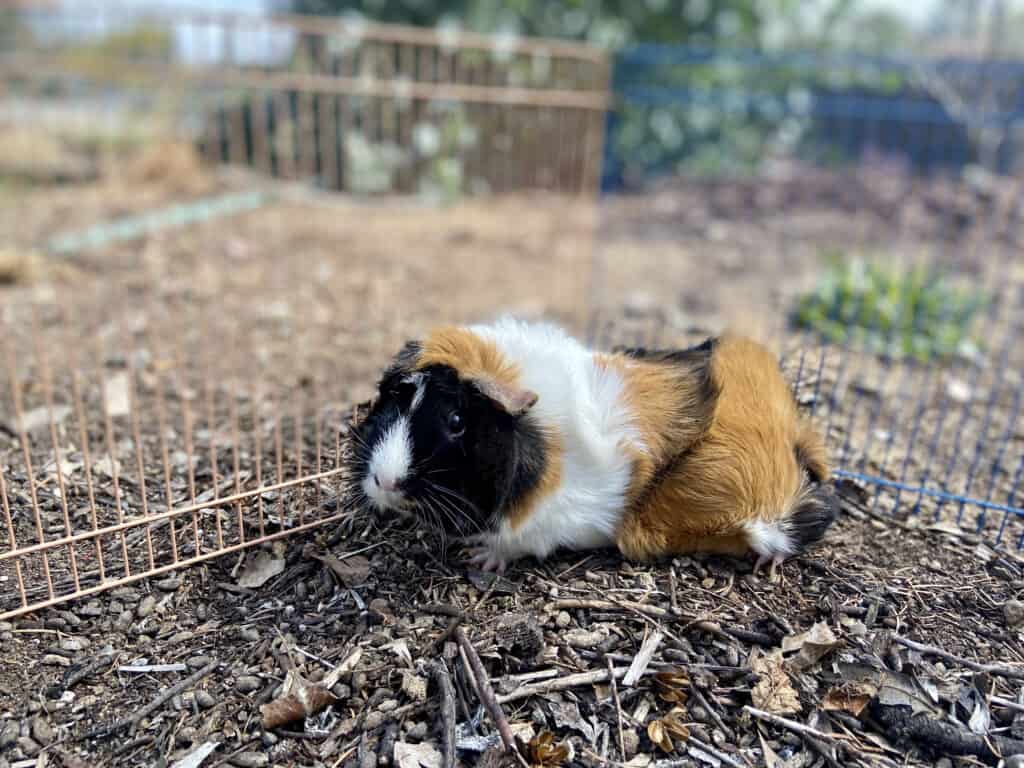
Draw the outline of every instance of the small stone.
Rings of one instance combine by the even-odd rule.
[[[145,618],[153,613],[157,603],[156,598],[152,595],[148,595],[142,599],[137,608],[137,614],[139,618]]]
[[[345,683],[340,682],[331,687],[331,692],[340,700],[348,699],[351,695],[351,688]]]
[[[560,611],[557,615],[555,621],[556,626],[563,629],[567,627],[571,624],[571,617],[569,613],[565,611]]]
[[[182,579],[178,577],[171,577],[155,582],[154,586],[161,591],[166,592],[174,592],[183,584]]]
[[[262,685],[261,679],[255,676],[247,675],[237,678],[235,686],[236,690],[241,693],[250,693],[260,689]]]
[[[19,726],[13,721],[7,721],[0,726],[0,751],[6,750],[16,743],[19,735]]]
[[[17,739],[17,743],[18,747],[25,756],[29,758],[34,757],[40,751],[40,745],[30,737],[24,736]]]
[[[1005,768],[1024,768],[1024,755],[1017,754],[1019,755],[1013,755],[1006,758],[1004,764]],[[952,764],[950,762],[950,768],[952,768]]]
[[[364,730],[368,731],[376,729],[383,724],[386,719],[386,714],[378,711],[370,712],[365,719],[364,724]]]
[[[953,768],[953,764],[951,760],[947,758],[940,758],[936,763],[936,768]]]
[[[205,621],[208,619],[209,611],[208,607],[206,603],[200,603],[196,605],[195,612],[196,618],[200,621]]]
[[[406,738],[411,741],[420,741],[426,738],[428,734],[428,725],[424,722],[419,721],[412,724],[406,732]]]
[[[265,754],[257,752],[242,752],[232,756],[229,760],[229,764],[238,768],[259,768],[269,765],[269,758]]]
[[[108,612],[113,615],[119,614],[124,611],[124,606],[122,602],[118,600],[112,600],[108,606]]]
[[[399,704],[397,700],[393,699],[389,699],[382,702],[378,707],[378,712],[388,713],[393,711],[398,708]]]
[[[190,745],[195,742],[196,733],[196,729],[189,726],[185,726],[176,734],[175,738],[178,745],[182,747]]]
[[[712,577],[707,577],[702,580],[701,585],[704,589],[712,589],[715,585],[715,581]]]
[[[195,633],[185,630],[174,634],[168,639],[167,644],[172,645],[182,643],[192,639]]]
[[[239,636],[243,641],[250,642],[257,642],[260,638],[260,633],[255,627],[244,627],[239,632]]]
[[[265,731],[261,735],[261,740],[262,744],[266,747],[270,747],[278,743],[279,739],[276,735],[271,732]]]
[[[213,696],[208,692],[204,690],[200,690],[195,695],[195,702],[200,709],[209,709],[215,706],[216,702]]]
[[[1014,629],[1024,626],[1024,602],[1016,600],[1010,600],[1005,603],[1004,608],[1004,614],[1006,623],[1009,628]]]
[[[102,606],[99,602],[94,600],[79,608],[77,612],[81,616],[92,618],[101,616],[103,612]]]
[[[46,719],[40,716],[38,716],[32,719],[31,730],[31,737],[38,743],[43,746],[47,746],[54,741],[54,732],[52,727]]]
[[[41,661],[42,665],[67,667],[71,665],[71,660],[63,656],[55,654],[47,654],[42,657]]]
[[[79,652],[88,648],[91,643],[87,638],[81,637],[68,637],[61,639],[59,646],[61,650],[72,652]]]
[[[211,662],[214,659],[208,655],[197,655],[189,658],[186,661],[187,666],[191,669],[197,670],[205,666]]]

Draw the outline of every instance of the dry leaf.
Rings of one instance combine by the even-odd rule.
[[[776,714],[793,714],[800,711],[800,703],[797,693],[793,688],[789,677],[784,668],[781,649],[768,654],[755,656],[751,662],[751,669],[761,677],[750,693],[755,707]]]
[[[107,413],[111,418],[130,415],[129,376],[127,372],[120,372],[106,380],[104,387],[104,396]]]
[[[837,638],[827,624],[818,622],[805,632],[787,637],[782,640],[781,647],[783,654],[789,654],[797,650],[799,652],[787,661],[788,666],[795,671],[802,671],[811,667],[816,664],[833,650],[842,645],[842,641]]]
[[[268,580],[284,571],[285,565],[285,560],[281,558],[275,558],[271,553],[261,550],[249,558],[238,576],[236,581],[240,586],[248,588],[257,588],[265,584]]]
[[[321,683],[312,683],[292,670],[287,673],[284,685],[284,693],[273,701],[260,707],[263,728],[268,729],[279,727],[317,713],[337,700],[335,696]]]
[[[671,752],[675,748],[660,718],[649,722],[647,729],[647,734],[650,740],[662,750],[667,753]]]
[[[877,686],[865,682],[845,684],[831,689],[826,695],[822,706],[827,711],[843,711],[853,715],[858,718],[877,691]]]
[[[666,731],[673,739],[683,742],[689,741],[690,735],[690,730],[685,724],[687,713],[682,707],[675,707],[661,719]]]
[[[364,583],[371,570],[370,563],[366,557],[357,555],[341,559],[329,553],[312,555],[317,559],[327,565],[336,576],[348,587],[354,587]]]
[[[690,681],[686,673],[681,670],[662,672],[655,675],[655,681],[659,698],[666,702],[680,704],[684,704],[688,698],[687,690],[690,685]]]
[[[909,706],[914,714],[922,713],[935,714],[935,711],[927,694],[923,692],[910,676],[901,673],[885,672],[880,682],[877,695],[879,703],[886,706]]]
[[[426,742],[415,744],[403,742],[396,742],[394,746],[394,763],[400,768],[440,768],[442,764],[442,755],[434,746]]]
[[[527,744],[527,758],[531,766],[536,766],[540,768],[556,768],[564,764],[570,757],[570,748],[565,742],[554,744],[554,735],[547,731],[542,731]]]

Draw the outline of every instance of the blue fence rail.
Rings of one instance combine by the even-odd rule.
[[[613,77],[615,108],[609,115],[603,179],[604,190],[612,191],[660,175],[685,173],[712,177],[751,173],[767,155],[783,151],[809,163],[835,165],[854,162],[868,150],[900,159],[919,174],[958,169],[985,159],[992,169],[1006,174],[1021,161],[1022,150],[1013,129],[1024,124],[1024,61],[917,60],[844,53],[797,52],[773,54],[751,51],[639,45],[621,50],[615,58]],[[977,134],[983,129],[998,136],[991,158],[980,158]]]

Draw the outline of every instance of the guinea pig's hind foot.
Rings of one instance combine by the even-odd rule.
[[[779,582],[781,576],[778,572],[778,567],[786,560],[786,555],[782,554],[777,554],[773,555],[760,555],[754,567],[753,571],[754,575],[759,575],[763,567],[770,562],[769,575],[769,580],[773,583]]]

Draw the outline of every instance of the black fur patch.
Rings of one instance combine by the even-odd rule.
[[[400,487],[404,495],[425,516],[447,531],[464,537],[493,527],[513,502],[537,486],[546,466],[545,444],[540,431],[529,414],[517,418],[509,415],[468,381],[462,381],[452,367],[438,365],[415,371],[421,345],[410,341],[380,378],[378,399],[357,429],[351,475],[357,496],[368,473],[373,450],[390,426],[403,416],[409,417],[413,466]],[[422,377],[423,395],[415,410],[412,406],[418,387],[407,380],[412,373]],[[458,413],[462,426],[461,434],[452,430],[452,413]]]
[[[839,499],[832,485],[825,483],[817,483],[804,496],[787,521],[787,528],[798,549],[802,551],[819,541],[839,515]]]

